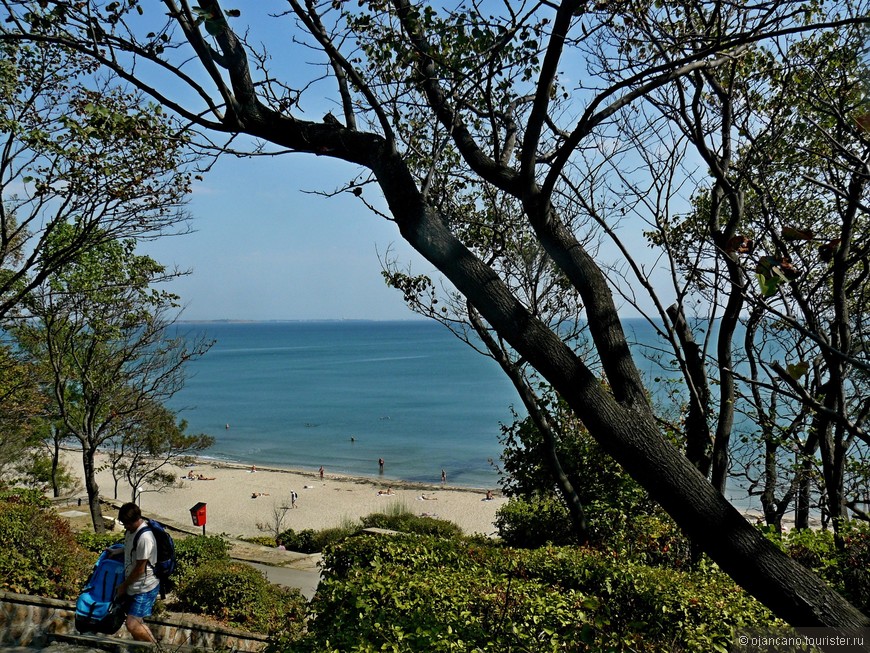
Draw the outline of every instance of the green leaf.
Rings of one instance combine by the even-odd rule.
[[[787,365],[786,370],[790,377],[796,380],[803,376],[808,372],[809,368],[809,363],[805,361],[801,361],[797,363]]]

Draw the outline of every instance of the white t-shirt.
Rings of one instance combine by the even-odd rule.
[[[145,530],[139,537],[135,551],[132,550],[136,533],[147,528],[147,524],[144,520],[135,533],[126,532],[125,536],[124,557],[124,564],[125,578],[129,576],[138,561],[143,560],[148,560],[144,573],[128,586],[127,593],[131,595],[141,594],[150,591],[160,584],[154,573],[154,567],[157,561],[157,549],[155,537],[150,530]]]

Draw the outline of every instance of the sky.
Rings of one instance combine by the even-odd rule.
[[[435,274],[434,268],[404,242],[395,224],[369,211],[360,200],[347,193],[332,198],[315,195],[309,191],[333,191],[356,170],[347,164],[303,154],[291,154],[278,157],[251,159],[224,158],[195,185],[189,206],[194,233],[160,239],[141,248],[164,265],[191,270],[190,274],[173,282],[168,288],[182,297],[182,320],[223,320],[420,319],[407,308],[400,292],[387,287],[381,275],[380,258],[392,251],[404,269],[411,262],[415,273]]]
[[[403,269],[441,279],[436,270],[405,243],[394,223],[372,213],[360,200],[347,192],[331,199],[305,191],[331,192],[360,171],[346,163],[307,154],[287,154],[275,157],[242,160],[226,156],[195,186],[189,207],[195,232],[184,236],[161,239],[141,249],[165,265],[190,269],[190,274],[172,283],[170,289],[181,296],[184,320],[222,320],[421,319],[407,308],[400,292],[387,287],[382,279],[380,257],[391,251]],[[312,67],[293,65],[311,59],[311,52],[287,40],[286,22],[266,17],[273,0],[242,16],[251,21],[258,38],[275,39],[270,65],[300,86],[312,80]],[[311,100],[305,103],[304,119],[319,119],[333,105],[318,103],[316,88],[309,88]],[[378,190],[372,185],[364,193],[375,204],[382,202]],[[183,89],[179,99],[192,100]]]

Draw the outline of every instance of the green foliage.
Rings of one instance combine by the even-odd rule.
[[[349,524],[347,525],[316,531],[312,529],[305,529],[298,531],[288,529],[279,534],[275,539],[276,543],[284,546],[287,550],[303,553],[316,553],[322,551],[328,546],[343,540],[357,532],[360,528],[358,524]]]
[[[457,525],[449,521],[435,518],[418,516],[405,508],[401,507],[390,513],[374,513],[362,518],[362,527],[367,528],[379,528],[395,530],[401,532],[450,538],[463,536],[462,529]]]
[[[278,535],[275,540],[278,545],[282,545],[289,550],[302,553],[314,553],[319,551],[315,542],[318,533],[312,529],[305,529],[298,531],[291,529],[287,529]]]
[[[194,612],[213,616],[231,625],[259,632],[270,632],[281,633],[286,637],[296,637],[303,627],[306,603],[298,590],[290,590],[271,585],[262,573],[245,563],[222,560],[212,560],[193,569],[187,581],[176,589],[177,600],[182,608]]]
[[[538,494],[529,498],[511,497],[507,503],[497,509],[495,524],[500,537],[509,546],[524,548],[535,548],[550,543],[562,545],[576,541],[567,509],[562,501],[551,494]]]
[[[277,543],[274,537],[263,535],[265,536],[257,536],[241,538],[245,541],[262,546],[271,547],[276,547]]]
[[[771,534],[772,538],[779,543],[788,555],[819,575],[834,587],[857,607],[865,612],[870,612],[870,524],[854,522],[844,522],[841,527],[839,546],[832,531],[807,529],[786,531],[781,537]]]
[[[7,470],[17,462],[31,460],[27,450],[41,438],[40,429],[48,400],[39,383],[38,366],[19,361],[8,346],[0,346],[0,395],[3,409],[0,413],[0,478],[9,481]],[[3,254],[0,250],[0,262],[3,258]]]
[[[289,550],[302,553],[314,553],[324,551],[327,547],[339,543],[356,534],[363,528],[379,528],[439,537],[451,538],[463,536],[461,528],[449,521],[416,516],[401,505],[384,513],[373,513],[362,518],[359,522],[349,521],[337,527],[319,530],[305,529],[299,531],[288,529],[280,533],[275,539],[264,538],[267,546],[282,545]]]
[[[93,562],[76,543],[68,523],[46,508],[44,500],[35,499],[32,492],[4,493],[0,498],[0,542],[4,543],[0,549],[0,586],[9,591],[65,599],[71,599],[77,596]]]
[[[375,537],[362,535],[344,542],[324,555],[324,578],[312,606],[313,616],[304,651],[480,651],[511,650],[534,651],[727,651],[733,628],[772,624],[771,615],[716,568],[705,568],[691,573],[647,566],[594,551],[575,547],[516,550],[457,540],[416,536]]]
[[[30,506],[42,509],[49,509],[52,505],[50,500],[39,490],[32,488],[25,488],[18,487],[0,491],[0,503],[5,503]]]
[[[87,551],[98,554],[110,546],[114,544],[123,542],[125,536],[121,533],[97,533],[90,531],[82,531],[75,534],[75,540],[77,544]]]
[[[65,465],[61,462],[56,470],[53,470],[53,462],[52,457],[39,450],[32,450],[15,469],[20,476],[20,481],[36,488],[51,488],[55,483],[59,491],[72,491],[79,483],[77,476]]]
[[[197,568],[212,562],[226,562],[230,560],[229,552],[231,545],[223,536],[207,536],[199,535],[175,539],[177,566],[173,579],[177,587],[185,585],[194,574]]]

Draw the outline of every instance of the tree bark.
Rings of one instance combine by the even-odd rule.
[[[96,449],[83,445],[82,451],[83,467],[90,514],[92,519],[93,528],[96,533],[105,533],[105,528],[100,503],[99,488],[96,479],[96,470],[95,465]]]

